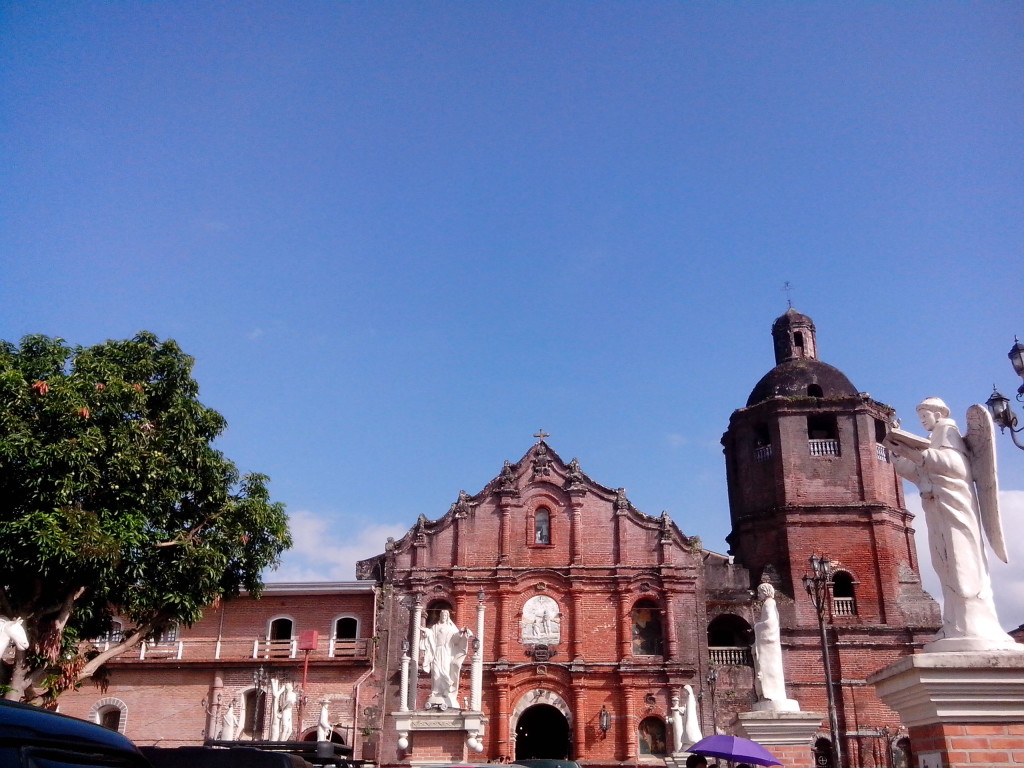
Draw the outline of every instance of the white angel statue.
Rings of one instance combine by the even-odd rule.
[[[941,583],[943,592],[942,627],[934,639],[924,647],[925,652],[1013,649],[1019,647],[1000,626],[994,605],[985,542],[986,538],[997,556],[1006,563],[1007,556],[999,510],[995,455],[994,427],[987,409],[980,405],[972,405],[967,412],[968,435],[961,435],[945,403],[940,398],[928,397],[916,409],[922,426],[930,433],[929,439],[893,429],[884,440],[892,455],[895,471],[918,486],[926,521],[932,562]]]

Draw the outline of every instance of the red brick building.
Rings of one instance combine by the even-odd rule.
[[[385,543],[384,553],[358,564],[359,584],[271,585],[262,600],[226,602],[173,642],[112,664],[106,693],[85,689],[61,700],[64,712],[109,720],[141,743],[195,743],[220,732],[226,705],[234,703],[243,738],[266,733],[267,700],[252,675],[262,667],[267,678],[292,681],[307,694],[298,736],[312,737],[325,700],[335,738],[353,746],[357,756],[393,766],[471,759],[569,757],[594,766],[670,762],[671,732],[666,726],[671,700],[690,684],[698,698],[703,731],[724,730],[755,701],[750,644],[757,611],[754,589],[763,580],[776,586],[788,693],[807,712],[823,713],[817,737],[785,754],[791,765],[834,764],[827,715],[830,682],[845,765],[889,766],[902,731],[897,716],[880,703],[865,677],[918,647],[938,626],[938,607],[921,589],[911,516],[904,507],[901,485],[880,443],[894,412],[856,389],[843,373],[819,360],[812,320],[790,309],[772,325],[777,365],[756,384],[746,405],[733,413],[723,439],[731,509],[730,557],[709,551],[667,515],[650,516],[635,508],[622,491],[587,476],[576,460],[565,462],[543,438],[474,495],[462,492],[448,511],[432,521],[423,515],[402,539]],[[443,609],[480,641],[461,670],[460,709],[424,711],[430,681],[414,669],[419,626],[432,624]],[[826,556],[832,564],[823,602],[832,676],[826,681],[817,613],[803,583],[811,555]],[[298,640],[307,629],[320,633],[306,659]]]

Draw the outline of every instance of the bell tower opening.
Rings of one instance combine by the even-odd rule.
[[[515,760],[526,759],[572,760],[569,723],[564,714],[555,707],[547,704],[537,704],[526,709],[519,718],[516,727]]]

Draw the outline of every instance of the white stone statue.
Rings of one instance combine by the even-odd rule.
[[[279,740],[284,741],[288,741],[293,737],[294,733],[293,711],[297,701],[297,693],[292,682],[286,682],[283,687],[279,702],[279,718],[280,730],[278,736]]]
[[[686,693],[686,699],[684,731],[684,741],[687,747],[691,746],[703,738],[699,720],[699,714],[695,695],[692,686],[688,684],[683,687]]]
[[[436,707],[442,710],[459,707],[457,695],[462,664],[467,654],[470,641],[474,634],[467,628],[461,630],[452,622],[449,610],[442,610],[438,621],[432,627],[420,626],[423,671],[431,674],[431,694],[427,701],[427,707]]]
[[[281,683],[277,678],[271,678],[271,718],[270,741],[286,741],[290,739],[293,733],[293,712],[297,699],[297,695],[291,682]]]
[[[333,728],[332,727],[329,716],[329,700],[325,700],[321,702],[321,711],[317,726],[317,741],[330,741]]]
[[[994,607],[984,535],[1000,560],[1007,561],[999,509],[996,473],[994,429],[989,412],[981,405],[972,405],[967,412],[968,434],[962,437],[945,403],[940,398],[928,397],[916,409],[922,426],[931,434],[928,440],[900,430],[892,430],[885,439],[896,472],[918,486],[926,521],[932,562],[941,583],[943,596],[942,627],[932,642],[925,646],[925,652],[1013,649],[1020,647],[1000,626]]]
[[[672,696],[671,701],[670,716],[673,745],[673,754],[682,753],[684,744],[684,729],[685,707],[680,706],[680,698],[677,696]]]
[[[763,601],[760,620],[754,624],[755,640],[753,650],[755,669],[755,687],[759,700],[755,705],[755,709],[775,711],[799,711],[799,703],[786,697],[778,608],[776,604],[774,587],[768,583],[761,583],[757,590],[759,598]]]
[[[16,649],[24,651],[28,649],[29,643],[22,618],[17,618],[12,620],[5,617],[0,617],[0,656],[5,652],[11,643],[15,644]]]
[[[218,738],[222,741],[234,741],[237,737],[238,719],[234,709],[234,704],[232,701],[227,708],[223,716],[221,730]]]

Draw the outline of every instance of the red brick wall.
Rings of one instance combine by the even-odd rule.
[[[1010,766],[1017,768],[1024,763],[1024,723],[1007,724],[938,724],[910,727],[910,736],[916,756],[926,752],[942,752],[944,757],[943,766],[989,766],[993,767]]]

